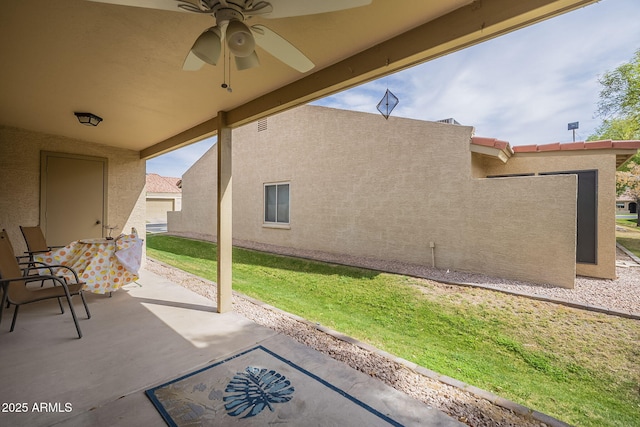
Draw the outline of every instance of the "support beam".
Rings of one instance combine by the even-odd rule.
[[[215,135],[216,128],[218,121],[215,117],[163,141],[147,148],[140,152],[140,158],[146,160],[158,156],[199,141],[205,138]]]
[[[219,112],[218,116],[217,133],[218,137],[217,144],[217,241],[218,245],[217,256],[217,313],[224,313],[232,310],[232,133],[231,128],[227,126],[227,120],[226,112]]]

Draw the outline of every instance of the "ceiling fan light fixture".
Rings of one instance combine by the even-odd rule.
[[[74,114],[77,118],[80,123],[86,126],[96,126],[103,120],[102,118],[91,113],[83,112],[74,112]]]
[[[242,70],[253,68],[259,66],[260,62],[258,57],[255,51],[249,55],[245,57],[240,57],[236,56],[235,59],[236,64],[236,68],[241,71]]]
[[[226,35],[227,43],[231,53],[237,57],[247,57],[254,53],[255,47],[255,41],[250,29],[243,23],[237,20],[231,20],[228,25],[226,31]]]
[[[195,42],[191,50],[199,59],[211,65],[216,65],[220,55],[221,49],[221,39],[219,30],[213,26],[201,34]]]

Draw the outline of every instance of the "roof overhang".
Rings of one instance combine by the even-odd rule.
[[[573,155],[596,154],[612,154],[616,156],[616,169],[624,164],[640,150],[640,140],[617,141],[607,140],[566,143],[554,143],[538,145],[528,145],[511,147],[507,141],[502,141],[494,138],[478,137],[473,136],[471,140],[470,147],[470,151],[506,163],[512,156],[516,155],[519,157],[549,155]]]
[[[570,143],[557,143],[537,145],[533,145],[517,146],[513,148],[514,152],[523,155],[537,153],[568,154],[598,154],[611,153],[616,155],[616,168],[620,167],[636,154],[640,148],[640,140],[615,141],[611,140],[601,140],[599,141],[576,142]]]
[[[215,134],[218,127],[218,112],[226,112],[226,126],[235,127],[444,55],[592,3],[598,0],[446,0],[431,2],[373,0],[370,6],[343,11],[302,17],[251,21],[267,25],[290,40],[315,62],[317,68],[302,75],[261,52],[261,67],[231,74],[233,93],[220,89],[224,68],[208,66],[197,72],[182,72],[181,66],[188,49],[202,31],[212,25],[212,17],[76,0],[32,0],[28,2],[1,2],[0,7],[0,47],[5,65],[0,70],[0,125],[9,126],[139,151],[142,158],[150,158]],[[79,125],[72,113],[81,110],[99,115],[105,120],[95,129]]]
[[[483,155],[492,158],[500,160],[502,163],[506,163],[511,157],[513,155],[513,151],[508,142],[495,139],[496,138],[473,137],[470,146],[471,152]]]

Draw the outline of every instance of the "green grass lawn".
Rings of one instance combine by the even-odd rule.
[[[516,297],[486,290],[445,285],[420,279],[233,248],[233,285],[235,290],[353,337],[420,365],[487,390],[572,424],[583,426],[623,426],[640,425],[640,322]],[[147,235],[147,255],[210,280],[216,280],[216,246],[210,243],[160,235]]]
[[[633,229],[640,229],[640,227],[637,226],[637,220],[635,219],[617,219],[616,222],[617,224],[625,226],[630,227]]]
[[[616,220],[617,225],[621,226],[623,230],[616,230],[616,238],[617,242],[640,258],[640,227],[637,227],[636,220],[624,219],[626,220]]]

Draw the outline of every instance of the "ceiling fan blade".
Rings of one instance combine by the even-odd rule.
[[[196,0],[88,0],[88,1],[112,4],[118,5],[139,7],[184,12],[190,12],[189,8],[193,8],[201,10],[200,5],[199,7],[200,2]],[[187,8],[183,7],[187,5]]]
[[[270,54],[289,66],[303,73],[309,71],[315,66],[312,61],[308,58],[299,50],[286,40],[273,31],[261,25],[256,25],[251,27],[254,34],[256,44]]]
[[[183,65],[182,70],[187,71],[195,71],[200,70],[205,63],[205,62],[198,58],[193,52],[189,51],[189,52],[185,60]]]
[[[273,6],[273,12],[262,15],[263,17],[272,19],[315,14],[338,11],[363,6],[369,5],[372,0],[271,0],[269,1]]]
[[[243,9],[243,13],[246,17],[259,16],[271,13],[273,12],[273,6],[269,3],[265,1],[260,1],[255,3],[248,9]]]

